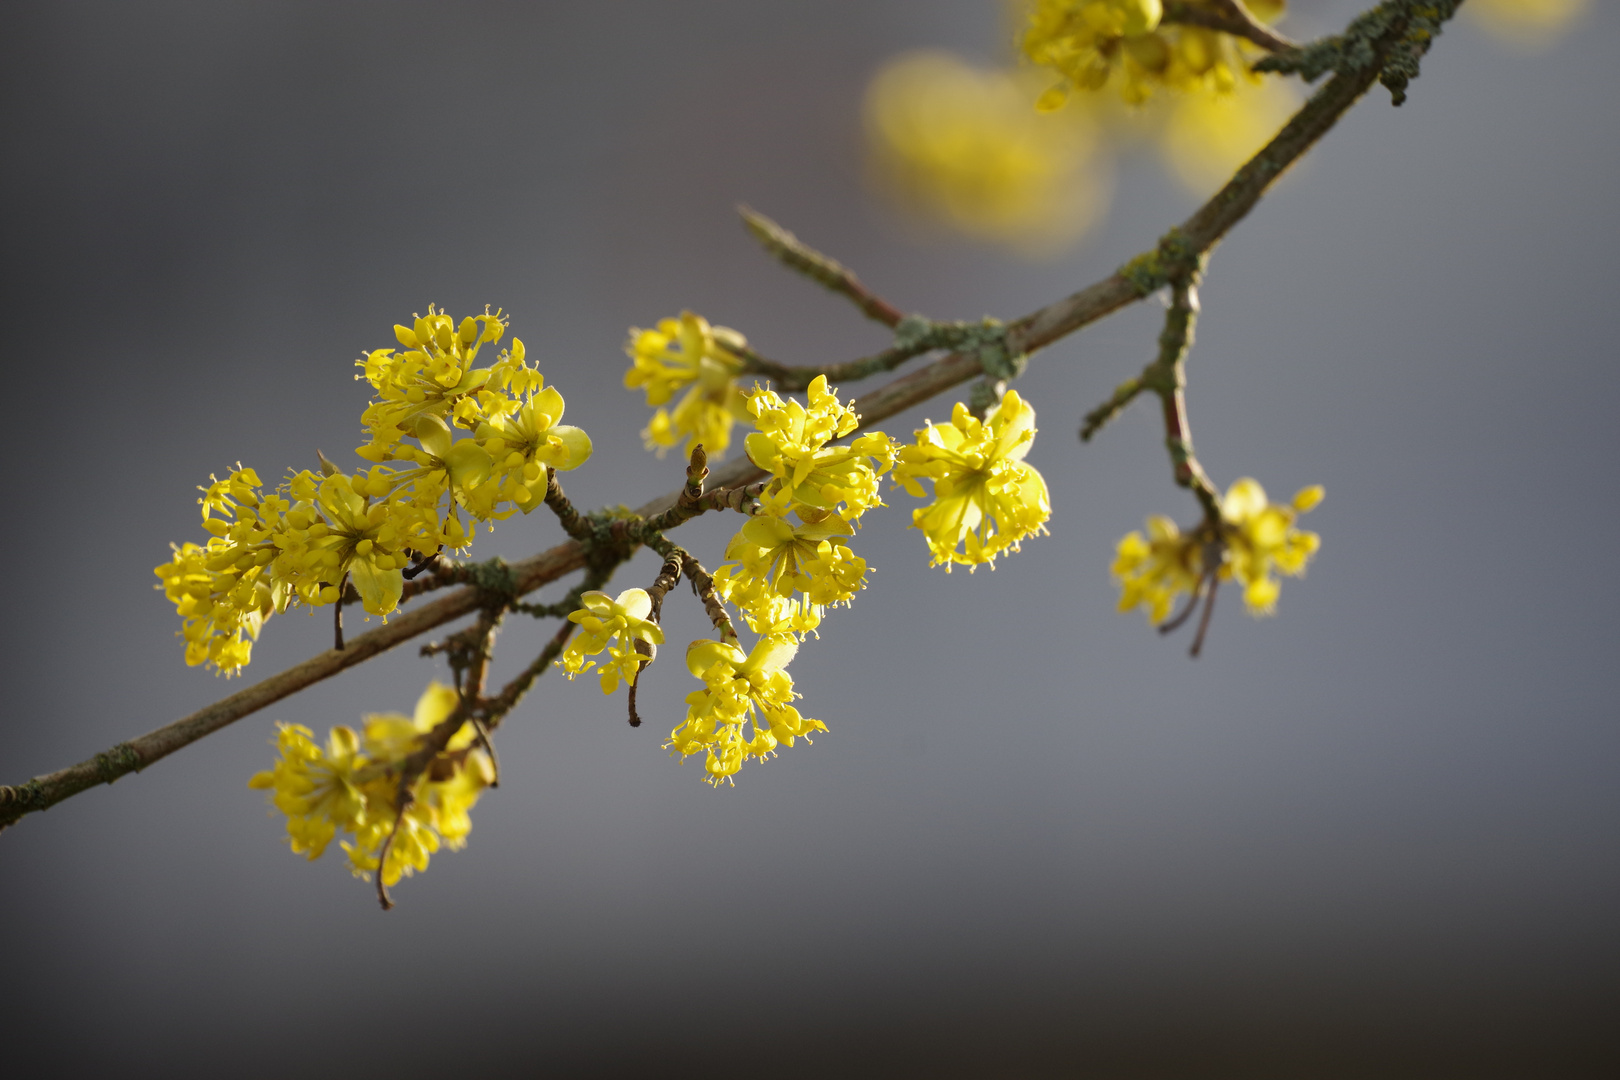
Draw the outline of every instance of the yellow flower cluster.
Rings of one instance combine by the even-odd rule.
[[[414,558],[470,545],[472,532],[460,515],[487,522],[534,509],[544,500],[547,467],[571,470],[590,458],[591,439],[579,428],[562,425],[563,398],[525,358],[520,340],[488,367],[474,367],[480,345],[500,340],[506,325],[497,313],[455,321],[430,306],[428,315],[394,330],[403,350],[379,349],[358,362],[377,395],[361,417],[371,440],[356,451],[374,466],[350,476],[322,458],[322,472],[294,471],[268,496],[254,470],[239,468],[202,489],[203,526],[213,535],[205,545],[183,544],[155,572],[183,620],[187,664],[209,664],[230,675],[246,664],[264,618],[298,603],[312,608],[338,601],[345,582],[352,582],[367,613],[385,617],[396,608],[403,591],[403,570]]]
[[[622,680],[633,687],[640,668],[650,658],[637,654],[635,647],[637,640],[654,646],[664,642],[663,630],[647,617],[651,612],[651,598],[644,589],[632,588],[621,593],[616,599],[601,591],[587,591],[581,597],[582,607],[567,617],[580,626],[580,631],[573,636],[559,662],[570,678],[597,665],[589,658],[607,649],[610,659],[598,669],[603,694],[611,694]]]
[[[659,407],[648,428],[641,432],[648,448],[662,453],[685,438],[685,454],[701,443],[711,458],[719,459],[729,447],[731,427],[735,419],[747,419],[744,396],[734,378],[744,365],[735,351],[747,347],[743,335],[730,328],[711,326],[705,319],[686,310],[676,319],[661,319],[656,329],[632,328],[625,352],[633,362],[623,381],[628,389],[644,388],[649,406],[664,406],[680,388],[691,387],[672,411]]]
[[[1197,593],[1204,574],[1203,544],[1197,536],[1183,536],[1174,521],[1162,515],[1152,515],[1146,519],[1146,535],[1133,531],[1119,541],[1111,570],[1123,589],[1117,608],[1124,613],[1145,606],[1150,623],[1161,623],[1169,618],[1177,595]]]
[[[863,110],[875,179],[906,207],[977,239],[1000,243],[1034,256],[1062,250],[1099,220],[1108,201],[1106,171],[1096,167],[1098,132],[1085,113],[1074,112],[1062,122],[1034,113],[1029,106],[1039,89],[1025,84],[1034,73],[983,70],[942,51],[907,53],[885,64],[868,87]]]
[[[355,876],[366,877],[378,870],[378,851],[391,832],[395,835],[380,873],[386,886],[427,867],[431,855],[443,846],[455,851],[464,846],[471,827],[470,812],[483,790],[494,780],[493,764],[485,753],[473,746],[477,734],[469,722],[451,739],[444,754],[416,781],[402,819],[396,810],[399,785],[398,764],[415,749],[418,738],[451,716],[459,702],[454,688],[435,682],[421,695],[412,717],[395,714],[368,715],[362,735],[345,725],[333,728],[324,747],[315,743],[312,731],[301,725],[281,724],[277,742],[281,756],[272,769],[254,774],[249,787],[268,790],[271,803],[287,817],[287,832],[292,851],[318,859],[339,832],[352,837],[341,842]]]
[[[807,389],[808,405],[764,389],[755,390],[746,401],[757,430],[744,441],[750,459],[773,476],[760,498],[760,512],[729,543],[725,557],[736,561],[720,567],[714,576],[718,594],[739,607],[752,630],[761,634],[802,633],[816,629],[828,605],[847,604],[865,584],[867,563],[853,554],[847,543],[867,510],[880,505],[879,476],[893,465],[896,446],[882,431],[864,434],[847,446],[828,445],[858,427],[858,416],[829,389],[824,376],[816,378]]]
[[[286,587],[273,588],[264,566],[276,556],[269,536],[281,513],[283,500],[273,500],[267,508],[259,491],[261,482],[253,470],[238,467],[223,482],[212,477],[203,499],[203,525],[214,535],[205,546],[189,542],[173,546],[172,560],[155,568],[161,587],[181,617],[186,660],[191,666],[209,662],[228,672],[246,665],[264,620],[286,604]],[[260,510],[266,511],[269,523],[260,520]]]
[[[828,730],[821,721],[802,716],[792,702],[798,696],[785,669],[798,647],[795,639],[785,634],[763,637],[746,656],[735,644],[710,640],[693,641],[687,651],[687,665],[692,674],[704,682],[704,688],[687,696],[687,719],[672,732],[668,746],[676,757],[705,753],[705,781],[716,786],[733,778],[749,756],[765,761],[783,744],[792,747],[801,736],[809,744],[809,732]]]
[[[798,523],[765,512],[753,518],[730,540],[725,555],[737,561],[718,568],[714,576],[719,595],[738,606],[755,633],[802,633],[815,630],[829,605],[848,604],[856,592],[864,588],[867,563],[848,548],[852,527],[835,514],[804,507],[797,510]]]
[[[867,564],[847,546],[864,512],[881,505],[879,477],[893,465],[896,447],[882,431],[863,434],[847,446],[831,445],[858,428],[858,415],[818,376],[807,389],[807,404],[758,388],[747,397],[747,411],[757,429],[744,441],[749,458],[772,476],[759,497],[759,510],[728,543],[727,558],[736,560],[715,570],[715,593],[738,607],[751,629],[762,637],[748,654],[731,641],[695,640],[687,650],[687,667],[706,687],[688,696],[688,715],[667,744],[675,755],[706,754],[705,780],[711,784],[728,783],[749,756],[764,760],[795,739],[826,728],[820,721],[803,717],[793,705],[793,683],[785,668],[797,651],[797,636],[816,629],[829,606],[848,603],[865,584]]]
[[[1063,78],[1041,96],[1037,107],[1047,111],[1063,106],[1073,90],[1099,90],[1113,82],[1122,99],[1132,104],[1147,100],[1155,87],[1191,92],[1229,92],[1249,70],[1240,39],[1202,27],[1182,24],[1161,25],[1163,10],[1160,0],[1035,0],[1022,43],[1024,53],[1034,64],[1054,70]],[[1253,0],[1247,6],[1256,17],[1269,22],[1282,14],[1285,0]]]
[[[935,566],[993,564],[996,556],[1009,549],[1017,552],[1023,539],[1046,531],[1044,526],[1050,515],[1050,499],[1040,472],[1023,462],[1036,434],[1034,409],[1013,389],[980,421],[961,403],[955,404],[950,425],[929,424],[916,432],[917,443],[900,448],[895,478],[913,496],[926,497],[919,480],[932,481],[934,502],[913,512],[913,527],[923,530]]]
[[[1273,614],[1281,586],[1275,574],[1302,576],[1309,558],[1320,548],[1320,536],[1294,527],[1298,516],[1314,508],[1324,496],[1320,485],[1302,489],[1288,505],[1270,503],[1260,483],[1246,477],[1235,482],[1221,501],[1222,518],[1218,537],[1204,528],[1184,535],[1171,520],[1156,515],[1147,519],[1147,535],[1133,531],[1119,542],[1112,571],[1121,584],[1120,612],[1145,607],[1149,620],[1158,624],[1168,618],[1178,594],[1195,595],[1212,561],[1219,560],[1215,570],[1221,580],[1234,580],[1244,586],[1244,601],[1254,615]]]

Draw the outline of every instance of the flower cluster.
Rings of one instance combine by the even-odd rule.
[[[590,657],[607,650],[610,659],[597,670],[603,694],[611,694],[622,680],[633,687],[641,666],[650,660],[650,655],[637,654],[636,642],[655,646],[664,642],[662,629],[648,618],[652,608],[651,598],[644,589],[632,588],[621,593],[616,599],[601,591],[587,591],[581,597],[582,606],[567,617],[580,626],[580,631],[573,636],[559,662],[570,678],[597,665]]]
[[[1043,532],[1051,510],[1046,484],[1038,471],[1023,462],[1036,434],[1034,409],[1013,389],[980,421],[960,402],[955,405],[950,424],[930,424],[916,432],[917,443],[900,448],[895,478],[913,496],[926,497],[919,480],[932,481],[934,502],[913,512],[913,526],[923,531],[935,566],[992,564],[997,555],[1009,549],[1017,552],[1023,539]]]
[[[782,398],[769,389],[753,391],[746,404],[757,430],[744,441],[749,459],[774,477],[761,498],[768,512],[779,513],[801,506],[826,511],[854,526],[868,509],[884,505],[879,495],[879,476],[894,464],[895,445],[883,432],[868,432],[845,446],[829,445],[833,440],[851,434],[859,425],[859,417],[851,407],[841,403],[824,376],[817,376],[806,389],[808,404]]]
[[[1151,622],[1160,623],[1168,619],[1177,595],[1197,596],[1212,568],[1220,580],[1234,580],[1244,587],[1244,602],[1253,615],[1273,614],[1280,587],[1276,574],[1301,577],[1310,558],[1320,547],[1320,536],[1294,527],[1298,516],[1314,508],[1324,496],[1321,486],[1303,488],[1288,505],[1270,503],[1259,482],[1245,477],[1235,482],[1221,501],[1221,520],[1218,531],[1205,526],[1184,535],[1171,520],[1156,515],[1147,519],[1147,535],[1133,531],[1119,542],[1112,571],[1121,584],[1120,612],[1144,607]]]
[[[301,725],[281,724],[277,742],[281,756],[272,769],[254,774],[249,786],[268,791],[271,803],[287,817],[287,833],[292,851],[316,860],[340,832],[352,838],[341,841],[353,873],[361,878],[379,870],[378,853],[387,837],[394,836],[380,873],[385,886],[427,867],[431,855],[443,846],[455,851],[464,846],[471,827],[470,812],[483,790],[494,780],[493,763],[475,744],[476,732],[468,722],[451,738],[444,753],[414,782],[403,816],[398,810],[400,762],[416,748],[419,738],[452,716],[459,702],[454,688],[435,682],[421,695],[412,718],[397,714],[368,715],[362,734],[344,725],[333,728],[324,747],[316,743],[312,731]]]
[[[895,449],[892,439],[880,432],[866,433],[845,446],[828,444],[858,427],[858,416],[818,376],[807,389],[808,405],[759,389],[748,396],[747,406],[757,429],[744,442],[750,459],[773,476],[760,497],[760,511],[729,543],[725,556],[734,561],[719,568],[714,575],[718,594],[739,607],[752,630],[761,634],[802,633],[816,629],[828,606],[848,603],[865,584],[867,562],[854,555],[847,544],[865,511],[880,505],[879,476],[893,465]]]
[[[1223,568],[1236,581],[1244,586],[1244,601],[1253,614],[1273,614],[1281,586],[1272,571],[1294,577],[1303,576],[1307,562],[1320,547],[1320,535],[1293,527],[1298,516],[1315,508],[1325,495],[1320,484],[1301,489],[1288,505],[1270,503],[1260,483],[1246,477],[1235,482],[1222,500],[1223,536],[1226,556]]]
[[[809,743],[809,732],[828,730],[821,721],[802,716],[791,703],[797,696],[785,667],[797,651],[797,643],[792,636],[776,635],[763,637],[746,656],[735,644],[710,640],[693,641],[687,650],[687,668],[706,685],[688,696],[687,719],[673,730],[667,747],[679,758],[705,753],[705,780],[712,785],[729,782],[749,756],[765,761],[783,744],[792,747],[798,737]]]
[[[686,439],[685,454],[701,443],[712,458],[722,457],[729,445],[733,420],[747,419],[744,396],[734,379],[744,364],[736,352],[747,347],[745,338],[735,330],[714,326],[688,310],[675,319],[662,319],[655,329],[632,328],[626,351],[633,363],[623,379],[627,389],[644,388],[649,406],[664,406],[680,388],[691,387],[672,411],[660,407],[642,434],[648,448],[660,453]]]
[[[203,525],[212,535],[205,545],[177,545],[170,560],[154,570],[182,618],[188,664],[209,664],[230,675],[246,664],[263,619],[296,603],[312,607],[338,602],[346,584],[352,583],[367,613],[387,617],[403,596],[403,570],[418,558],[471,544],[471,522],[490,522],[541,505],[549,468],[572,470],[591,456],[591,441],[583,430],[561,424],[564,400],[525,359],[521,340],[487,367],[474,367],[481,345],[501,339],[506,323],[497,313],[455,321],[430,306],[428,315],[394,330],[403,350],[379,349],[358,362],[377,395],[361,417],[371,440],[356,451],[373,466],[347,475],[323,458],[321,472],[293,471],[268,495],[254,470],[240,467],[201,490]]]
[[[1037,107],[1047,111],[1061,107],[1074,90],[1099,90],[1113,82],[1122,99],[1132,104],[1147,101],[1155,87],[1191,92],[1229,92],[1249,71],[1241,39],[1196,25],[1161,25],[1163,10],[1160,0],[1035,0],[1021,45],[1029,61],[1059,73],[1061,81],[1042,94]],[[1282,15],[1285,0],[1252,0],[1248,8],[1260,19],[1270,21]]]
[[[1031,102],[1039,91],[1026,83],[1035,73],[981,69],[947,53],[932,51],[903,54],[886,64],[867,88],[864,110],[867,135],[878,180],[906,207],[977,239],[1000,243],[1035,256],[1063,249],[1100,218],[1108,200],[1105,171],[1096,167],[1098,131],[1087,113],[1072,110],[1063,122],[1033,112]]]

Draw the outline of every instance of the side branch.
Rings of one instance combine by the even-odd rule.
[[[1199,304],[1196,289],[1196,275],[1189,275],[1173,287],[1172,300],[1160,338],[1160,355],[1144,374],[1142,382],[1157,393],[1161,400],[1166,436],[1166,447],[1170,456],[1176,484],[1191,490],[1200,502],[1208,521],[1220,521],[1220,498],[1195,454],[1188,424],[1185,397],[1185,359],[1192,345]]]
[[[683,551],[681,555],[683,573],[691,583],[694,592],[703,602],[706,613],[723,640],[734,645],[738,644],[738,636],[723,603],[716,593],[713,578],[695,557]]]
[[[648,590],[651,622],[661,625],[662,604],[667,593],[678,581],[682,573],[686,553],[681,548],[665,543],[658,544],[656,549],[665,554],[665,560],[652,586]],[[633,645],[637,654],[646,658],[646,662],[639,666],[634,680],[630,681],[627,693],[628,722],[631,727],[639,727],[642,721],[637,708],[638,691],[641,684],[641,675],[656,658],[657,646],[638,638]]]
[[[867,317],[892,328],[900,324],[904,314],[863,285],[853,272],[835,260],[806,245],[793,234],[769,218],[745,206],[739,206],[738,211],[748,231],[769,253],[787,266],[834,292],[845,296]]]
[[[1163,7],[1162,23],[1194,25],[1223,32],[1249,41],[1270,52],[1297,48],[1296,43],[1276,33],[1253,16],[1240,0],[1213,0],[1211,7],[1185,0],[1169,0]]]
[[[855,360],[822,366],[791,366],[772,361],[745,347],[734,351],[746,362],[742,373],[764,375],[781,391],[804,391],[818,376],[825,376],[831,383],[838,384],[856,381],[895,369],[910,359],[933,350],[937,346],[930,342],[916,342],[891,347],[873,355]]]
[[[547,485],[543,501],[553,512],[568,535],[577,541],[586,541],[594,535],[591,525],[577,510],[566,496],[557,478],[556,469],[547,465]]]

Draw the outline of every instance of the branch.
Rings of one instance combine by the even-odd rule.
[[[1141,382],[1161,397],[1167,449],[1173,466],[1175,483],[1193,491],[1211,524],[1220,521],[1220,498],[1194,452],[1187,416],[1185,398],[1185,359],[1192,345],[1199,304],[1196,289],[1196,274],[1189,274],[1174,286],[1164,329],[1160,337],[1161,354],[1145,373]]]
[[[1172,273],[1187,271],[1251,210],[1280,174],[1321,138],[1379,77],[1386,57],[1407,32],[1405,16],[1394,19],[1369,46],[1367,62],[1337,72],[1260,152],[1255,155],[1213,198],[1162,239],[1158,247],[1137,257],[1109,277],[1008,324],[1009,345],[1030,353],[1148,295],[1168,282]],[[166,726],[65,769],[16,786],[0,786],[0,829],[98,784],[114,782],[243,717],[431,629],[479,609],[483,602],[478,589],[462,589],[349,641],[343,651],[327,651]],[[982,374],[983,362],[976,354],[952,353],[857,399],[855,405],[865,428]],[[586,565],[585,548],[572,540],[512,566],[521,596]],[[735,459],[710,476],[715,488],[733,488],[759,480],[766,474],[745,458]],[[650,501],[638,514],[649,518],[676,505],[680,491]]]
[[[564,621],[558,630],[534,661],[505,686],[500,694],[484,703],[479,717],[491,732],[498,727],[501,721],[522,699],[532,685],[551,665],[562,652],[578,624],[571,621]],[[605,580],[592,582],[593,586],[605,585]]]
[[[892,370],[915,357],[934,350],[938,345],[924,341],[892,346],[874,355],[850,361],[823,366],[792,366],[771,361],[746,346],[731,350],[746,362],[742,373],[765,375],[779,389],[785,391],[803,391],[819,376],[824,376],[833,384],[852,382]]]
[[[833,259],[806,245],[794,235],[769,218],[745,206],[739,206],[738,210],[749,233],[772,255],[789,267],[830,290],[846,297],[867,317],[892,328],[902,321],[904,314],[865,287],[851,271]]]
[[[568,535],[576,541],[587,541],[592,535],[591,524],[582,517],[567,498],[557,478],[555,467],[547,466],[547,485],[544,497],[545,504],[551,509]]]
[[[738,638],[733,624],[722,602],[716,593],[713,578],[695,557],[681,551],[682,572],[692,584],[693,591],[703,602],[706,613],[723,640],[734,645],[738,644]]]
[[[661,610],[665,595],[678,581],[681,575],[686,554],[683,550],[668,543],[664,562],[654,583],[648,591],[650,602],[650,618],[653,623],[661,625]],[[629,683],[627,695],[628,721],[630,726],[639,727],[642,721],[637,710],[637,696],[641,681],[641,675],[656,658],[657,646],[637,638],[633,646],[637,654],[646,657],[646,662],[640,665],[633,680]],[[666,545],[661,543],[658,548],[663,549]]]
[[[1223,32],[1249,41],[1271,52],[1298,48],[1296,43],[1277,34],[1254,17],[1240,0],[1209,0],[1211,6],[1204,6],[1193,0],[1171,0],[1164,4],[1161,24],[1177,24],[1194,25]]]

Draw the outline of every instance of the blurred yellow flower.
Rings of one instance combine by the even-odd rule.
[[[872,164],[877,182],[917,216],[945,225],[965,235],[1031,255],[1053,254],[1073,243],[1097,221],[1108,204],[1106,170],[1098,159],[1096,125],[1087,112],[1072,109],[1061,116],[1038,115],[1032,107],[1038,88],[1013,72],[979,69],[945,52],[926,51],[904,54],[889,61],[870,82],[863,108]]]
[[[1253,47],[1230,35],[1192,24],[1163,24],[1161,0],[1031,0],[1021,45],[1028,60],[1059,75],[1062,79],[1039,96],[1036,106],[1044,112],[1062,108],[1076,91],[1098,91],[1112,84],[1123,101],[1137,105],[1151,98],[1155,86],[1190,93],[1230,91],[1239,78],[1248,74],[1247,54]],[[1286,5],[1282,0],[1250,0],[1249,9],[1255,17],[1267,23],[1281,17]],[[1203,6],[1202,0],[1188,0],[1195,6]]]
[[[1164,163],[1188,190],[1203,197],[1213,191],[1278,133],[1299,106],[1299,93],[1294,83],[1276,79],[1254,82],[1240,78],[1229,93],[1181,95],[1172,103],[1158,144]]]
[[[1276,574],[1300,577],[1321,543],[1319,535],[1294,527],[1299,516],[1314,509],[1325,495],[1322,486],[1302,488],[1288,504],[1271,503],[1262,486],[1250,477],[1235,481],[1221,501],[1221,519],[1218,534],[1205,523],[1185,534],[1170,519],[1157,515],[1147,518],[1147,533],[1131,532],[1118,543],[1112,570],[1122,589],[1118,607],[1122,613],[1143,607],[1151,623],[1164,624],[1178,595],[1200,596],[1212,568],[1221,580],[1234,580],[1244,587],[1244,600],[1252,615],[1272,615],[1280,589]]]
[[[433,681],[418,701],[413,715],[368,714],[363,735],[344,725],[333,728],[324,747],[315,742],[312,730],[297,724],[279,724],[277,744],[282,756],[271,769],[254,774],[248,786],[269,792],[270,803],[287,817],[287,833],[292,850],[314,861],[339,832],[352,834],[354,841],[342,840],[353,874],[364,878],[377,871],[379,850],[391,833],[395,835],[381,871],[385,886],[427,868],[431,854],[445,847],[455,851],[465,846],[471,827],[470,812],[482,792],[494,779],[493,763],[483,751],[474,747],[476,732],[468,722],[449,741],[445,752],[411,787],[411,799],[402,816],[397,809],[399,764],[416,748],[421,738],[454,713],[460,700],[452,687]]]
[[[629,389],[644,388],[649,406],[664,406],[678,390],[691,387],[672,411],[659,407],[647,429],[642,432],[647,448],[661,454],[685,438],[685,455],[701,443],[712,460],[722,457],[728,448],[734,419],[747,419],[744,397],[734,378],[744,365],[736,351],[746,348],[746,339],[738,331],[722,326],[712,326],[702,317],[686,310],[677,318],[660,320],[656,329],[631,328],[625,351],[633,362],[623,381]]]
[[[1480,20],[1488,31],[1507,42],[1535,47],[1544,47],[1559,37],[1587,7],[1587,0],[1471,0],[1463,9],[1465,13]]]

